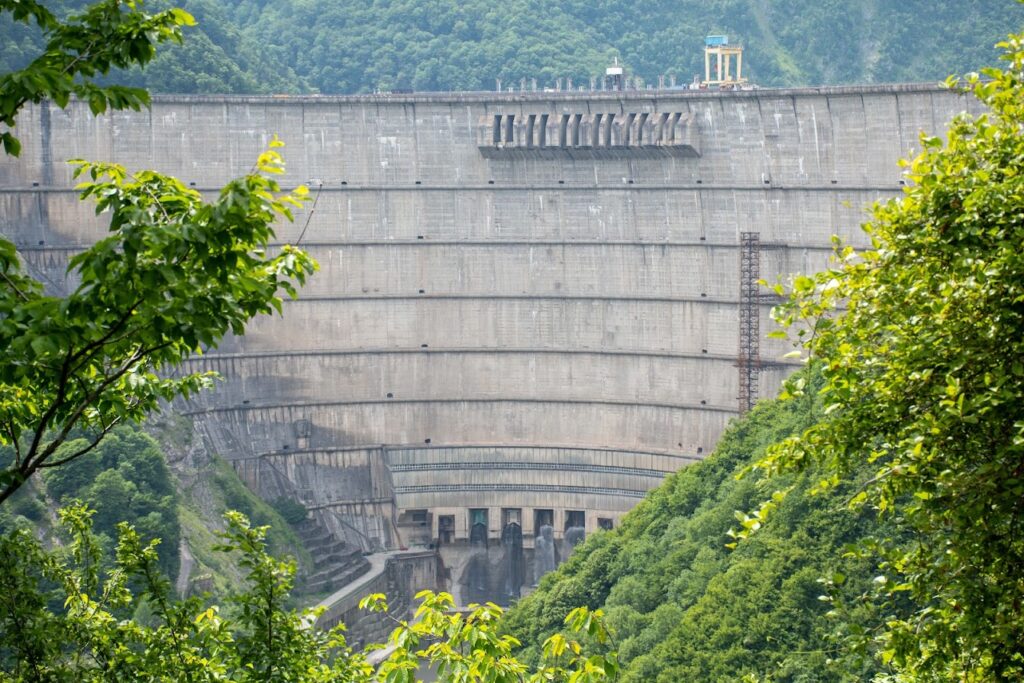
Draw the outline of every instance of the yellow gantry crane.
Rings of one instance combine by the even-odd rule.
[[[702,85],[706,87],[713,86],[730,88],[747,83],[747,79],[742,77],[742,65],[743,47],[738,45],[729,45],[728,35],[710,35],[705,38],[705,78]],[[735,77],[732,73],[732,61],[735,56],[736,70]],[[715,58],[715,70],[713,75],[712,68],[712,57]]]

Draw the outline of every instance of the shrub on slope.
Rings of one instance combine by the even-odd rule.
[[[842,672],[825,665],[837,655],[827,637],[833,625],[825,616],[830,606],[819,598],[825,591],[818,578],[845,573],[844,591],[860,592],[871,582],[871,566],[842,558],[844,548],[878,526],[870,514],[858,516],[843,508],[851,488],[813,496],[814,474],[772,480],[769,487],[753,475],[737,479],[737,475],[763,455],[766,447],[813,424],[821,412],[813,390],[806,397],[786,402],[763,402],[749,416],[733,422],[710,457],[673,475],[625,517],[619,530],[595,534],[557,571],[543,580],[539,589],[509,612],[506,628],[524,643],[537,644],[556,631],[566,613],[577,604],[606,610],[628,681],[737,681],[747,674],[779,681],[844,681]],[[736,511],[754,509],[777,488],[793,487],[766,527],[730,551],[728,531],[737,526]],[[870,677],[859,661],[845,661],[846,677]],[[536,658],[536,645],[528,646],[526,658]]]

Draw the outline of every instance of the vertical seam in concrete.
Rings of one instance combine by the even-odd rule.
[[[762,181],[766,180],[771,181],[771,166],[769,160],[767,137],[767,133],[764,114],[762,106],[762,97],[756,97],[761,134],[762,156]]]
[[[41,136],[40,162],[42,167],[42,183],[44,187],[50,187],[53,183],[52,160],[52,125],[51,118],[50,103],[48,99],[44,99],[41,103],[39,108],[40,114]]]
[[[908,149],[907,144],[903,137],[902,107],[898,92],[894,96],[897,119],[897,135],[900,152],[900,159],[907,155]]]
[[[310,154],[309,145],[305,144],[306,138],[305,119],[306,105],[304,102],[300,108],[300,143],[303,149],[304,163],[306,170],[312,174],[319,175],[319,169],[313,169],[310,163]]]
[[[40,116],[41,137],[40,160],[42,175],[41,179],[43,187],[49,187],[53,185],[52,151],[51,145],[52,137],[52,126],[49,100],[44,99],[39,106]],[[44,235],[50,223],[48,212],[48,198],[44,192],[37,192],[36,199],[40,229],[39,242],[42,243],[45,239]]]
[[[699,229],[700,229],[699,238],[707,238],[707,224],[704,207],[703,198],[703,191],[698,189],[695,193],[697,202],[698,214],[700,217],[700,222]]]
[[[861,112],[863,123],[861,129],[865,131],[865,135],[869,135],[868,130],[868,120],[867,107],[863,93],[860,94],[861,106]],[[866,159],[862,167],[863,170],[858,182],[867,184],[870,176],[870,170]]]
[[[411,113],[411,119],[413,143],[412,156],[414,176],[412,180],[417,180],[421,178],[421,172],[419,156],[419,144],[418,135],[419,131],[417,119],[416,102],[410,103]]]
[[[835,123],[831,109],[831,97],[826,94],[825,99],[829,125],[830,141],[829,153],[832,161],[831,170],[831,178],[838,179],[837,175],[838,171],[836,153],[835,128]]]
[[[935,117],[936,115],[936,105],[934,93],[929,93],[929,107],[931,122],[931,128],[928,132],[929,135],[934,135],[943,128],[939,125],[938,125]]]

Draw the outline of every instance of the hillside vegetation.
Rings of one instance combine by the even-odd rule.
[[[659,75],[674,75],[681,85],[703,70],[703,36],[722,32],[746,46],[745,66],[754,83],[765,86],[785,86],[939,80],[993,62],[992,46],[1024,18],[1024,8],[1014,0],[965,0],[958,2],[840,0],[682,0],[639,3],[569,0],[519,0],[498,4],[476,0],[394,0],[365,3],[351,0],[183,0],[177,3],[195,16],[199,24],[187,31],[185,45],[167,48],[144,72],[128,76],[129,81],[157,92],[240,93],[358,93],[379,90],[493,90],[499,77],[507,87],[537,79],[538,87],[551,87],[559,77],[586,85],[616,56],[647,83],[656,83]],[[39,52],[39,37],[31,29],[0,21],[0,73],[21,66]],[[82,0],[52,2],[70,12],[83,4]],[[171,4],[160,0],[147,4],[153,8]]]
[[[511,634],[528,645],[526,659],[539,656],[537,644],[559,629],[566,614],[575,605],[605,609],[624,669],[624,682],[739,681],[749,675],[760,679],[809,682],[847,680],[853,671],[866,681],[877,671],[868,659],[847,658],[839,669],[827,665],[841,655],[839,644],[828,639],[836,625],[824,617],[831,605],[821,598],[829,592],[818,579],[842,574],[842,595],[863,592],[874,577],[872,564],[843,559],[843,548],[880,529],[872,513],[852,514],[842,506],[854,488],[854,482],[823,496],[810,493],[818,479],[813,472],[762,482],[757,475],[737,476],[765,455],[765,448],[816,423],[822,416],[816,375],[811,390],[800,400],[763,402],[747,417],[732,424],[710,457],[670,477],[626,517],[620,529],[591,536],[557,572],[545,578],[538,590],[508,613],[505,626]],[[793,488],[774,513],[771,523],[731,550],[729,530],[738,526],[736,512],[756,508],[776,490]]]
[[[61,467],[51,469],[15,494],[10,505],[0,508],[0,532],[27,525],[49,544],[62,544],[64,540],[56,528],[56,509],[80,500],[93,510],[92,523],[102,549],[104,567],[112,565],[120,521],[133,525],[145,543],[157,538],[158,568],[185,592],[208,591],[221,596],[242,579],[243,573],[233,557],[213,551],[223,541],[215,535],[226,528],[222,515],[228,509],[241,511],[255,524],[271,526],[266,541],[276,554],[294,556],[304,570],[309,568],[311,560],[285,519],[244,485],[229,463],[204,449],[186,418],[166,416],[149,424],[150,434],[135,426],[119,426],[91,452]],[[72,452],[86,442],[80,439],[68,442],[58,453]],[[188,566],[181,566],[182,541],[187,548]],[[12,457],[9,448],[0,447],[0,460]]]

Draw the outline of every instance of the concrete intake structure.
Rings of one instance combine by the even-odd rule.
[[[281,242],[302,241],[323,268],[280,317],[258,319],[242,336],[188,365],[220,371],[226,381],[184,408],[201,422],[211,442],[263,496],[297,496],[338,534],[369,550],[440,541],[454,589],[474,583],[463,568],[479,561],[480,533],[484,548],[518,543],[506,529],[517,524],[527,554],[542,526],[551,526],[556,542],[615,523],[668,473],[710,453],[727,422],[757,397],[771,396],[795,366],[780,359],[789,347],[764,338],[772,299],[751,289],[751,281],[823,268],[833,233],[862,244],[858,227],[870,202],[900,195],[903,177],[896,161],[918,145],[918,131],[941,132],[954,114],[977,103],[933,86],[902,85],[791,90],[278,97],[155,96],[151,111],[91,115],[86,104],[28,107],[19,118],[22,158],[0,160],[0,232],[14,240],[35,274],[59,286],[68,256],[105,232],[90,203],[79,203],[66,159],[78,157],[160,170],[209,192],[248,170],[275,133],[287,143],[285,187],[307,182],[320,195],[312,218],[309,206],[277,231]]]

